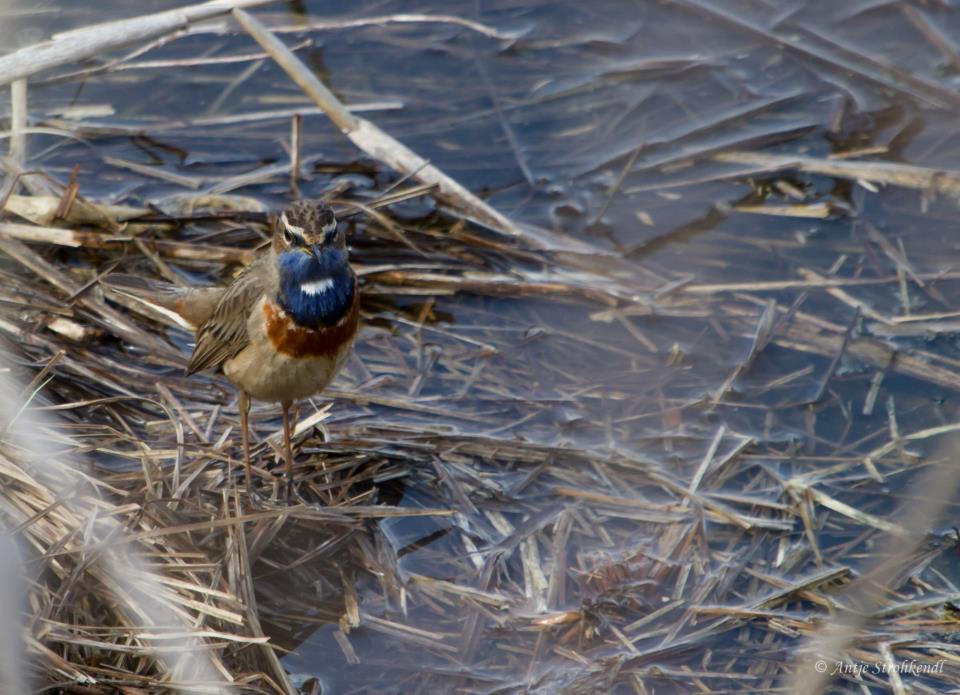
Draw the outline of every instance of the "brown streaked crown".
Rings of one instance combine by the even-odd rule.
[[[320,200],[297,200],[287,205],[277,219],[276,237],[282,246],[298,246],[309,247],[315,244],[321,244],[330,243],[333,239],[337,224],[333,211],[330,206]]]

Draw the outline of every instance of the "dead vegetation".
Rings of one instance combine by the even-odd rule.
[[[2,523],[20,545],[27,577],[26,634],[37,686],[67,692],[320,692],[318,676],[339,692],[681,692],[820,688],[815,663],[944,664],[936,671],[841,673],[837,681],[896,692],[938,692],[960,686],[956,536],[938,517],[953,514],[955,408],[944,404],[960,387],[960,356],[939,341],[958,332],[951,294],[960,279],[934,244],[906,246],[899,235],[865,222],[820,243],[815,261],[806,235],[768,232],[761,223],[717,234],[677,269],[650,258],[665,244],[684,243],[700,230],[678,229],[613,252],[596,239],[518,223],[343,105],[263,23],[240,11],[235,16],[267,51],[230,57],[253,66],[273,56],[369,160],[333,162],[300,150],[305,106],[137,125],[30,119],[24,57],[0,59],[0,80],[15,80],[0,228],[0,331],[10,366],[0,452]],[[308,506],[279,503],[279,414],[268,403],[254,406],[255,471],[276,502],[259,508],[237,492],[237,403],[222,379],[183,376],[188,332],[178,319],[110,287],[110,273],[137,273],[177,283],[222,281],[251,259],[264,240],[270,204],[232,191],[268,185],[328,197],[345,221],[364,296],[364,326],[357,352],[332,390],[302,406],[296,425],[297,477]],[[730,180],[753,184],[733,209],[749,220],[837,220],[852,214],[845,200],[797,183],[800,173],[851,183],[874,195],[884,186],[922,192],[910,201],[916,214],[958,189],[954,172],[871,160],[761,153],[747,139],[728,148],[698,147],[678,155],[632,147],[619,154],[597,224],[616,198],[645,191],[644,172],[663,171],[663,192]],[[285,138],[289,159],[216,180],[106,155],[103,164],[189,191],[154,198],[86,196],[77,171],[66,177],[27,167],[32,133],[96,139],[248,126],[257,137]],[[38,49],[49,83],[122,73],[149,49],[201,30],[168,14],[107,33],[101,30]],[[818,62],[928,103],[956,102],[953,92],[841,52],[824,51]],[[434,21],[509,44],[518,34],[449,16],[405,15],[370,18],[369,25]],[[131,26],[154,43],[91,67],[74,61],[128,43]],[[783,37],[698,2],[680,2],[767,41]],[[201,57],[158,66],[221,65],[221,57]],[[507,138],[528,183],[534,179],[513,139]],[[742,273],[746,256],[771,273]],[[809,57],[807,43],[792,41],[784,49]],[[242,3],[217,2],[198,6],[225,12]],[[724,167],[687,174],[691,161]],[[246,67],[224,91],[244,89]],[[102,41],[84,53],[83,36]]]

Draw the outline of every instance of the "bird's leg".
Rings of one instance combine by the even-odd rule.
[[[286,488],[286,492],[287,500],[290,501],[293,488],[294,479],[293,466],[293,460],[291,444],[290,422],[289,413],[291,405],[290,401],[281,402],[283,418],[283,448],[286,467],[286,475],[287,479]]]
[[[252,480],[250,462],[250,448],[248,426],[248,418],[250,407],[250,399],[247,393],[241,391],[239,398],[240,422],[245,472],[245,482],[248,495],[253,495]]]

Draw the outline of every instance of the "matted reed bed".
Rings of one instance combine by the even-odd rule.
[[[0,519],[15,545],[4,549],[0,588],[24,594],[19,612],[29,667],[3,677],[38,692],[487,693],[815,692],[827,683],[866,691],[941,692],[960,687],[956,608],[960,562],[955,503],[960,357],[949,338],[958,330],[951,297],[960,285],[939,244],[865,224],[824,238],[765,224],[778,219],[841,220],[852,212],[810,183],[825,180],[899,190],[917,219],[949,215],[936,203],[960,190],[958,174],[861,158],[835,159],[758,151],[746,140],[692,154],[711,182],[749,187],[735,209],[749,221],[738,233],[707,236],[674,267],[652,253],[710,228],[683,228],[631,248],[609,249],[591,235],[519,223],[346,107],[299,61],[295,30],[239,12],[222,34],[253,37],[235,62],[276,60],[338,128],[325,134],[332,147],[358,146],[360,153],[335,159],[303,149],[303,104],[288,113],[108,124],[30,118],[30,81],[41,68],[48,83],[114,78],[147,50],[113,53],[134,39],[158,48],[195,30],[187,22],[258,2],[216,2],[73,36],[0,61],[0,78],[14,85],[0,222],[0,339],[5,357],[0,445]],[[363,322],[355,354],[330,389],[299,406],[295,442],[299,503],[283,501],[278,408],[256,403],[252,415],[255,477],[268,501],[251,500],[243,491],[236,393],[221,375],[184,376],[192,335],[177,317],[110,285],[116,272],[182,284],[227,282],[269,238],[271,213],[296,194],[328,199],[345,226],[363,294]],[[239,134],[255,143],[282,140],[288,158],[211,178],[106,153],[126,137],[157,157],[183,139],[210,145]],[[123,172],[113,192],[84,190],[83,160],[72,173],[35,166],[25,154],[32,139],[52,134],[81,140],[92,156]],[[433,22],[510,44],[516,35],[455,16],[375,17],[370,24]],[[637,160],[637,151],[621,158],[593,232]],[[169,184],[177,193],[124,192],[127,175]],[[682,205],[685,173],[664,169],[664,188]],[[4,640],[5,665],[16,659],[18,640]],[[248,75],[224,88],[243,91]]]

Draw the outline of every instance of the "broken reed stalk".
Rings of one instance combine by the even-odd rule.
[[[385,26],[395,23],[440,23],[457,25],[478,33],[489,38],[504,40],[515,40],[524,32],[515,32],[505,31],[471,20],[450,15],[409,13],[392,14],[343,20],[331,20],[309,21],[305,24],[301,22],[283,27],[276,27],[272,30],[276,33],[293,32],[300,32],[306,30],[319,30],[334,31],[353,28],[375,26]]]
[[[520,235],[520,230],[513,222],[469,191],[445,173],[367,120],[351,113],[296,55],[259,21],[242,9],[233,9],[233,15],[248,33],[254,38],[355,145],[372,157],[404,175],[412,177],[423,183],[437,186],[436,197],[476,221],[497,231],[514,236]]]
[[[0,86],[64,64],[84,60],[125,45],[181,29],[190,23],[228,12],[236,8],[252,7],[269,3],[274,0],[212,0],[208,2],[128,19],[98,24],[59,34],[47,41],[20,49],[0,58]]]
[[[928,190],[960,197],[960,171],[934,169],[926,167],[885,162],[859,162],[847,160],[823,159],[803,156],[779,155],[746,151],[727,151],[712,156],[714,161],[764,167],[767,172],[785,169],[790,169],[840,178],[892,185],[921,190]]]
[[[4,206],[0,199],[0,210],[13,213],[32,222],[37,225],[46,226],[56,221],[78,225],[102,225],[105,218],[112,219],[122,222],[133,220],[154,213],[149,208],[124,205],[116,205],[98,202],[95,206],[73,204],[64,216],[58,215],[62,201],[61,196],[43,195],[10,195]]]
[[[291,120],[290,160],[290,185],[291,195],[296,198],[300,196],[298,181],[301,164],[300,158],[301,140],[302,115],[298,113],[293,116]]]
[[[9,155],[11,159],[21,166],[25,165],[27,154],[27,146],[26,129],[28,124],[27,109],[27,81],[23,79],[18,79],[11,83],[11,112],[10,125],[11,135],[9,147]]]

